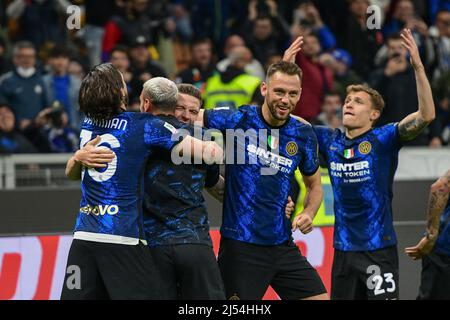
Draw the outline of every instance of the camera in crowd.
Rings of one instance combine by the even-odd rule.
[[[65,114],[65,109],[63,105],[63,104],[58,101],[54,101],[51,106],[49,111],[45,116],[48,121],[48,125],[49,124],[53,127],[57,128],[61,128],[65,126],[65,122],[68,123],[66,122],[68,121],[64,121],[67,116]]]

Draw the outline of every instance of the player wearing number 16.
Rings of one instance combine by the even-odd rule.
[[[62,299],[160,299],[160,282],[152,256],[144,240],[142,203],[143,193],[143,174],[148,157],[158,148],[175,151],[182,150],[199,141],[187,135],[180,143],[178,139],[172,139],[172,135],[176,130],[169,124],[150,114],[126,112],[127,98],[127,89],[121,74],[112,64],[103,64],[94,68],[82,82],[79,99],[81,109],[86,115],[81,134],[81,146],[93,146],[102,156],[102,149],[108,150],[103,155],[109,164],[83,167],[77,159],[77,153],[68,162],[66,172],[69,178],[77,179],[81,176],[81,190],[82,194],[79,212],[76,223],[73,242],[68,257],[66,278],[63,285]],[[168,108],[176,107],[178,91],[175,84],[168,80],[167,86],[161,87],[161,98],[158,102]],[[79,270],[78,279],[69,270]]]

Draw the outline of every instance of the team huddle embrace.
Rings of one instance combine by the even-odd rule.
[[[270,284],[281,299],[305,299],[326,300],[330,298],[319,275],[293,242],[292,231],[298,229],[305,234],[309,233],[323,197],[319,166],[319,153],[329,170],[334,195],[335,221],[331,299],[398,299],[398,257],[391,204],[393,179],[398,163],[398,154],[404,142],[415,138],[435,117],[432,93],[415,43],[410,31],[406,29],[402,35],[404,46],[409,50],[417,81],[418,110],[399,122],[379,127],[374,126],[384,108],[383,99],[378,92],[364,85],[356,84],[348,87],[343,112],[344,131],[311,124],[291,114],[301,96],[303,78],[301,69],[293,62],[302,45],[302,37],[297,38],[286,51],[282,61],[272,64],[260,89],[264,100],[261,106],[246,105],[235,108],[201,109],[202,99],[199,89],[187,84],[177,85],[166,78],[154,78],[145,82],[140,98],[140,113],[127,112],[127,90],[121,73],[109,63],[94,68],[82,82],[79,101],[81,110],[86,116],[81,133],[81,147],[67,163],[66,174],[71,179],[81,179],[82,196],[67,267],[80,267],[81,283],[76,289],[69,285],[67,275],[63,287],[61,299],[262,299]],[[204,189],[223,204],[220,248],[217,260],[212,248],[207,210],[202,193]],[[450,247],[450,234],[434,223],[428,230],[426,249],[422,243],[406,252],[416,259],[434,249]],[[298,168],[307,187],[302,213],[292,216],[294,204],[289,196],[292,178]],[[223,144],[197,137],[200,131],[204,137],[210,128],[222,133]],[[372,286],[368,280],[372,275],[380,275],[384,281]],[[448,178],[441,189],[442,196],[448,198]],[[441,228],[440,241],[435,239]],[[225,174],[219,167],[224,162]]]

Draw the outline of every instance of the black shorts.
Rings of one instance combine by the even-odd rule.
[[[154,247],[150,249],[160,273],[163,285],[164,299],[201,300],[225,300],[225,293],[218,265],[212,247],[200,244],[179,244]]]
[[[269,246],[262,246],[229,239],[222,237],[220,246],[218,262],[224,282],[227,299],[246,299],[257,300],[262,299],[270,284],[281,299],[298,300],[326,293],[326,290],[318,273],[301,254],[297,246],[291,241],[283,245]]]
[[[354,252],[350,251],[346,252],[335,249],[332,271],[331,298],[337,300],[375,300],[398,299],[399,293],[398,257],[396,245],[390,247],[373,251],[358,251]]]
[[[450,300],[450,256],[441,255],[433,252],[422,258],[422,265],[421,282],[419,291],[418,300],[428,300],[433,299],[446,300]]]
[[[70,248],[61,298],[65,300],[80,299],[161,299],[161,291],[160,278],[158,274],[151,254],[147,246],[142,244],[136,245],[131,245],[104,243],[74,239]]]

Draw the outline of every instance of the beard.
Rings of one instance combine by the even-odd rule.
[[[287,120],[289,117],[292,110],[287,106],[283,104],[279,103],[276,104],[268,99],[267,104],[270,112],[273,118],[280,121]],[[282,115],[277,112],[277,107],[280,106],[281,106],[289,108],[289,111],[284,115]]]

